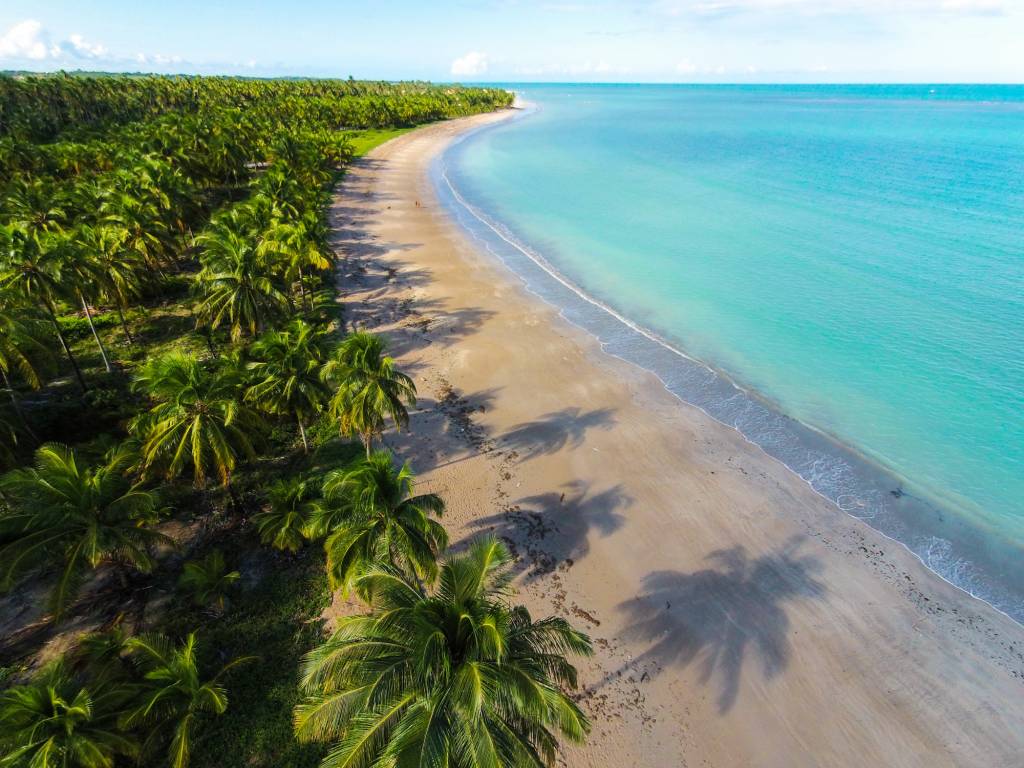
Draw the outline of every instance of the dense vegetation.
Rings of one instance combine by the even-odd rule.
[[[353,157],[414,124],[507,106],[511,96],[500,90],[344,81],[273,81],[209,78],[50,77],[0,78],[0,372],[5,399],[0,419],[0,584],[8,601],[43,587],[47,601],[1,641],[0,764],[9,766],[220,765],[550,765],[558,734],[582,739],[588,722],[566,693],[576,675],[563,655],[589,653],[589,642],[560,619],[535,620],[508,600],[507,551],[493,540],[478,541],[463,557],[447,557],[442,498],[415,494],[412,468],[376,447],[385,428],[405,426],[416,387],[387,354],[384,338],[346,330],[334,293],[324,212],[332,185]],[[366,613],[345,618],[323,645],[318,619],[333,587],[353,593],[366,603]]]

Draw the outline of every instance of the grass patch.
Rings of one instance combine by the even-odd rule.
[[[410,127],[391,129],[371,129],[351,132],[347,134],[353,146],[355,157],[361,157],[377,146],[414,129]]]
[[[257,659],[229,672],[225,680],[230,704],[225,714],[205,721],[194,746],[192,765],[225,768],[312,768],[318,765],[326,748],[322,745],[298,744],[293,735],[291,718],[293,706],[299,701],[298,674],[301,657],[323,639],[319,616],[330,601],[322,549],[317,545],[307,546],[295,557],[261,547],[250,528],[244,532],[232,531],[189,556],[198,560],[214,547],[222,550],[229,565],[242,571],[242,585],[233,591],[226,615],[213,619],[190,609],[183,596],[174,598],[184,611],[170,618],[161,630],[179,637],[197,628],[207,669],[214,669],[232,657],[256,655]]]

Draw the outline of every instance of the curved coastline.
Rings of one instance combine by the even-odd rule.
[[[535,616],[564,616],[593,637],[596,654],[581,665],[579,699],[596,724],[587,743],[566,749],[567,765],[592,765],[849,766],[870,763],[908,767],[1012,764],[1023,734],[1021,626],[928,573],[916,558],[828,502],[767,453],[695,408],[685,408],[649,371],[603,352],[593,335],[567,322],[464,230],[438,200],[429,165],[462,132],[512,116],[506,113],[428,126],[381,146],[348,173],[330,214],[350,322],[389,335],[397,359],[412,369],[423,400],[407,430],[386,435],[387,447],[414,460],[422,486],[445,497],[453,543],[490,531],[517,551],[516,595]]]
[[[450,216],[470,237],[520,279],[528,291],[556,309],[563,318],[596,339],[605,353],[654,374],[670,394],[740,434],[745,440],[785,466],[820,496],[907,550],[935,576],[1019,623],[1024,625],[1024,561],[1018,548],[987,535],[981,527],[903,489],[910,482],[836,437],[793,418],[768,399],[707,362],[693,356],[579,287],[506,225],[467,199],[452,171],[456,155],[475,135],[526,118],[540,107],[518,101],[525,110],[510,121],[481,125],[460,134],[431,162],[430,175],[436,195]]]

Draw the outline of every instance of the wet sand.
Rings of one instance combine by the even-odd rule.
[[[841,512],[790,471],[733,431],[670,395],[653,375],[601,352],[596,341],[524,289],[519,279],[457,229],[436,201],[427,173],[430,161],[462,131],[509,116],[506,112],[429,125],[375,149],[350,170],[332,206],[333,241],[347,317],[354,326],[386,333],[402,366],[413,374],[422,399],[407,434],[388,433],[385,442],[419,472],[421,490],[440,492],[449,504],[447,523],[455,545],[478,533],[493,532],[507,540],[518,556],[518,596],[535,615],[562,614],[594,638],[596,656],[582,664],[581,702],[594,722],[587,745],[567,747],[562,758],[570,766],[986,766],[1024,766],[1024,628],[932,575],[903,548]]]

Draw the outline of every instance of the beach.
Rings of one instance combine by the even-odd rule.
[[[419,490],[440,493],[448,503],[446,522],[456,549],[474,534],[493,533],[507,540],[517,556],[517,596],[536,616],[563,615],[594,640],[595,658],[581,661],[579,699],[595,725],[585,745],[565,747],[564,762],[573,766],[1017,766],[1024,751],[1024,628],[937,577],[903,548],[843,512],[740,434],[673,397],[653,374],[604,353],[595,339],[569,323],[453,223],[437,202],[428,173],[431,161],[464,131],[509,117],[508,111],[427,126],[381,145],[349,170],[329,213],[342,298],[350,326],[386,333],[401,367],[413,375],[421,397],[407,432],[386,434],[385,443],[419,473]]]

